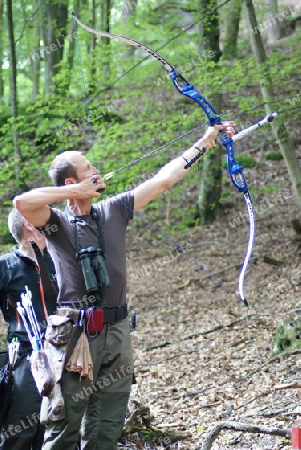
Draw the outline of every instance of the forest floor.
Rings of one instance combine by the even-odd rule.
[[[301,361],[298,353],[288,353],[269,361],[277,326],[287,317],[296,318],[301,312],[301,242],[297,240],[291,224],[292,219],[301,219],[300,209],[297,205],[283,160],[277,161],[265,160],[261,145],[255,140],[252,144],[252,156],[259,164],[254,168],[244,170],[250,186],[256,193],[253,198],[257,221],[256,237],[252,258],[245,280],[245,293],[250,305],[245,307],[237,296],[239,268],[246,250],[248,235],[248,223],[243,195],[232,188],[229,204],[224,205],[223,217],[210,226],[194,228],[182,233],[173,231],[174,239],[185,251],[222,281],[223,287],[160,238],[157,234],[147,230],[137,218],[128,231],[127,253],[128,273],[128,302],[131,310],[137,313],[137,325],[132,337],[135,360],[135,375],[137,383],[133,386],[130,405],[137,401],[150,408],[151,424],[144,432],[128,434],[121,448],[134,450],[143,449],[201,450],[208,432],[219,422],[224,421],[289,430],[293,427],[301,427],[301,390],[297,388],[278,388],[296,381],[301,385]],[[267,434],[251,433],[227,429],[220,431],[211,448],[215,450],[291,450],[290,441],[282,437]],[[163,436],[155,441],[154,436],[157,431],[183,432],[184,439]],[[296,134],[293,141],[301,165],[301,140]],[[184,201],[177,211],[179,218],[185,215],[187,205]],[[278,188],[269,194],[263,194],[266,184]],[[266,262],[266,255],[281,262],[278,266]]]
[[[291,224],[292,219],[300,219],[300,210],[293,195],[284,162],[264,160],[258,149],[252,156],[261,161],[260,168],[245,169],[246,177],[254,187],[269,183],[281,184],[278,194],[260,195],[253,199],[257,215],[257,229],[255,246],[245,282],[245,292],[250,306],[244,306],[237,296],[239,265],[246,250],[248,223],[244,213],[246,209],[241,194],[233,195],[232,204],[226,205],[223,218],[209,227],[195,228],[179,237],[183,249],[226,284],[230,292],[209,277],[194,264],[171,248],[153,233],[150,237],[138,222],[128,233],[128,299],[131,310],[137,313],[137,326],[132,335],[135,358],[135,375],[138,383],[133,386],[132,398],[149,407],[153,418],[151,424],[158,429],[187,432],[191,436],[174,442],[153,442],[150,432],[132,434],[123,448],[140,449],[161,449],[165,448],[187,450],[201,449],[208,432],[218,422],[227,421],[279,428],[301,427],[300,406],[301,390],[297,388],[278,388],[284,384],[301,381],[301,361],[298,353],[288,353],[269,361],[277,326],[287,317],[296,318],[301,312],[301,248]],[[290,441],[284,438],[265,434],[228,430],[221,431],[210,448],[214,450],[270,450],[291,449]],[[279,266],[265,262],[265,254],[280,261]],[[300,142],[295,142],[300,163],[301,159]],[[184,208],[179,211],[179,216],[185,213]]]

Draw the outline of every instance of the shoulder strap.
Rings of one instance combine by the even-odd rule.
[[[77,224],[77,220],[75,217],[70,211],[68,207],[66,206],[64,213],[68,216],[69,220],[69,222],[73,225],[74,237],[74,243],[76,251],[76,258],[80,250],[78,235],[77,228],[76,222]]]
[[[105,246],[101,228],[100,220],[98,212],[92,205],[91,208],[90,213],[92,217],[95,221],[96,221],[98,234],[97,232],[100,249],[101,249],[103,258],[106,259],[106,257]],[[77,226],[77,222],[79,221],[70,211],[68,207],[66,207],[65,210],[65,214],[72,217],[72,219],[68,219],[73,226],[74,232],[74,240],[76,251],[76,255],[78,254],[80,250],[80,246],[78,237]]]
[[[98,232],[98,238],[101,250],[102,250],[103,255],[102,255],[105,260],[106,258],[106,256],[105,245],[102,233],[100,221],[100,218],[97,210],[92,206],[91,208],[91,212],[92,218],[96,221]]]
[[[56,310],[57,302],[57,292],[53,284],[49,273],[43,256],[38,246],[34,241],[30,241],[30,242],[35,253],[40,270],[40,275],[42,283],[44,290],[47,294],[47,298],[48,298],[54,312]],[[45,314],[46,316],[46,311]]]

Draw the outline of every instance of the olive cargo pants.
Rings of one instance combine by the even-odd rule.
[[[130,326],[127,318],[119,322],[106,325],[100,334],[96,338],[88,337],[93,364],[93,383],[87,378],[80,379],[78,373],[64,371],[61,382],[61,386],[65,404],[65,419],[47,423],[43,450],[74,450],[81,435],[81,450],[116,450],[118,440],[121,436],[133,377],[133,360],[130,333]]]

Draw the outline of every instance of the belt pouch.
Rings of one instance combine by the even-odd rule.
[[[87,309],[87,315],[86,319],[87,323],[87,331],[90,336],[99,334],[103,329],[104,327],[104,311],[101,309],[97,309],[94,307],[92,307]]]

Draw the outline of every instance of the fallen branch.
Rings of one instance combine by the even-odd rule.
[[[264,262],[269,264],[272,265],[278,266],[284,264],[284,261],[275,259],[275,258],[268,256],[270,255],[264,254],[263,260]]]
[[[261,397],[264,396],[266,396],[272,393],[273,391],[273,389],[270,389],[270,390],[260,393],[243,404],[239,405],[236,409],[242,408],[247,406],[249,404]]]
[[[144,367],[161,364],[184,355],[188,355],[196,352],[200,352],[200,349],[205,347],[204,343],[203,345],[202,343],[202,347],[198,347],[194,349],[192,349],[174,354],[165,358],[144,363],[139,363],[134,365],[134,368],[140,367],[138,368]],[[205,341],[207,346],[208,345],[215,339],[209,339]]]
[[[188,334],[179,339],[178,339],[167,341],[151,346],[145,348],[145,351],[154,350],[152,349],[162,348],[166,346],[178,343],[182,341],[195,338],[202,335],[206,335],[220,330],[224,328],[232,327],[238,323],[255,315],[255,313],[250,313],[246,315],[245,315],[226,324],[221,325],[217,325],[217,326],[211,329]]]
[[[242,423],[230,421],[226,422],[220,422],[216,424],[213,428],[208,434],[204,441],[200,450],[210,450],[214,441],[217,437],[221,430],[226,429],[232,429],[238,431],[253,433],[261,433],[266,434],[283,437],[290,439],[291,437],[291,429],[285,429],[273,428],[259,425],[255,425],[248,423]]]
[[[275,390],[279,390],[293,388],[301,388],[301,381],[296,380],[293,382],[284,384],[276,385],[274,388]]]
[[[301,413],[301,409],[299,403],[298,403],[294,405],[289,405],[281,409],[270,410],[262,412],[252,413],[243,414],[242,418],[243,417],[247,418],[252,417],[271,417],[279,415],[293,415],[291,414],[297,415]]]

